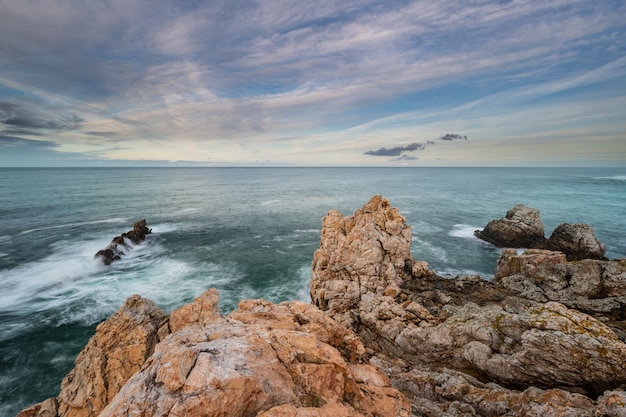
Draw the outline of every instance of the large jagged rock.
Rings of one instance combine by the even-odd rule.
[[[106,248],[101,250],[96,253],[95,257],[101,258],[105,265],[109,265],[113,262],[121,259],[124,254],[124,248],[128,249],[129,246],[127,240],[136,245],[140,243],[146,239],[146,235],[150,234],[152,230],[147,227],[146,219],[135,222],[133,229],[119,236],[115,237],[112,241]]]
[[[407,400],[376,367],[366,362],[365,348],[356,334],[338,323],[314,306],[301,302],[284,303],[277,305],[261,300],[240,301],[239,308],[226,317],[220,316],[218,307],[219,295],[215,289],[210,289],[192,302],[173,311],[168,324],[166,315],[151,302],[136,296],[128,299],[124,307],[98,327],[97,333],[79,355],[75,368],[64,380],[60,397],[48,400],[22,411],[18,417],[116,416],[139,415],[152,416],[183,415],[188,417],[301,416],[370,416],[409,417],[411,408]],[[169,325],[174,332],[165,337],[169,332]]]
[[[530,247],[537,242],[545,239],[544,234],[544,226],[541,220],[539,209],[530,208],[520,204],[509,210],[504,218],[490,221],[481,232],[481,230],[475,231],[475,235],[479,238],[500,247]]]
[[[158,341],[168,333],[166,313],[149,300],[135,295],[126,300],[123,306],[107,320],[99,324],[94,335],[77,357],[74,369],[64,378],[58,398],[47,400],[37,405],[34,416],[87,417],[95,417],[115,396],[131,376],[141,368],[145,361],[152,353]],[[20,413],[19,417],[26,417],[28,409]]]
[[[226,318],[214,317],[203,325],[187,324],[160,343],[142,369],[133,377],[100,415],[100,417],[136,415],[164,416],[168,415],[237,417],[256,416],[410,416],[410,406],[405,397],[390,385],[389,379],[373,366],[362,362],[364,348],[354,333],[330,319],[313,306],[298,302],[284,303],[276,305],[260,300],[240,302],[239,308]]]
[[[313,303],[329,313],[333,318],[350,328],[354,329],[357,322],[355,315],[362,298],[366,294],[388,295],[394,297],[400,294],[400,288],[405,280],[411,277],[413,259],[410,252],[411,230],[404,217],[384,199],[380,196],[375,196],[360,209],[355,212],[353,216],[345,217],[337,210],[331,210],[323,220],[320,247],[314,254],[312,275],[310,289]],[[428,268],[421,264],[417,267]]]
[[[553,232],[549,239],[543,242],[538,242],[535,246],[537,247],[565,253],[568,261],[573,261],[587,259],[604,259],[605,247],[595,236],[593,228],[586,224],[575,224],[561,223]]]
[[[626,380],[626,346],[612,329],[592,317],[554,302],[540,303],[515,297],[513,292],[477,277],[463,277],[447,280],[437,277],[422,263],[413,260],[410,254],[410,230],[385,199],[375,197],[352,216],[344,217],[332,210],[324,220],[320,248],[314,255],[311,293],[313,301],[337,320],[350,326],[358,333],[371,354],[381,354],[401,360],[413,367],[433,371],[450,368],[496,382],[510,389],[532,387],[549,388],[564,387],[594,394],[616,387]],[[393,219],[393,227],[386,228],[384,219]],[[550,268],[538,260],[536,268]],[[402,244],[389,245],[385,242],[397,242],[400,235]],[[562,253],[556,262],[566,262]]]

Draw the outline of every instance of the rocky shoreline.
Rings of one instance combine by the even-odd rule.
[[[212,289],[168,315],[149,300],[133,295],[113,316],[101,324],[62,383],[60,395],[22,411],[18,417],[173,416],[547,416],[626,416],[626,259],[612,260],[600,259],[569,260],[566,253],[544,249],[503,249],[493,282],[474,276],[460,276],[453,279],[440,278],[426,263],[411,257],[412,232],[404,217],[381,196],[375,196],[350,217],[332,209],[323,219],[320,246],[314,255],[310,288],[312,304],[297,302],[274,304],[261,300],[243,300],[227,317],[219,314],[217,290]]]

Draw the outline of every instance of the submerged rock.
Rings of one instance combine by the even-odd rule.
[[[509,210],[504,218],[490,221],[481,232],[481,230],[475,231],[475,236],[479,238],[500,247],[530,247],[537,242],[544,239],[544,226],[541,219],[539,210],[521,205],[517,205]]]
[[[150,234],[152,230],[147,227],[146,219],[135,222],[133,229],[114,238],[107,248],[101,250],[96,253],[95,256],[101,258],[105,265],[109,265],[113,262],[121,259],[121,257],[125,254],[122,248],[128,248],[127,239],[135,245],[140,243],[146,239],[146,235]]]

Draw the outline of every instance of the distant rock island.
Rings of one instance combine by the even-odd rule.
[[[128,241],[133,244],[137,245],[145,240],[147,235],[151,233],[151,229],[147,228],[147,223],[145,219],[135,222],[132,230],[115,237],[112,241],[106,248],[99,251],[95,254],[96,257],[102,259],[102,261],[105,265],[109,265],[115,261],[119,260],[125,255],[124,248],[128,249],[129,245]]]
[[[430,270],[427,262],[413,259],[410,249],[413,234],[404,217],[381,196],[375,196],[350,217],[332,209],[323,219],[320,246],[314,255],[310,288],[312,304],[294,301],[275,304],[262,300],[244,300],[227,317],[219,314],[217,290],[212,289],[168,315],[151,301],[134,295],[109,319],[101,323],[62,383],[59,395],[22,411],[18,417],[199,416],[319,417],[377,416],[624,416],[626,412],[626,260],[586,259],[572,261],[561,251],[531,248],[518,255],[517,249],[504,249],[498,261],[493,282],[474,275],[445,279]],[[529,216],[510,215],[528,235],[539,238],[538,212],[523,209]]]
[[[484,229],[475,231],[475,236],[499,247],[544,249],[563,252],[568,261],[587,259],[604,259],[605,247],[595,236],[592,228],[586,224],[575,224],[561,223],[547,240],[544,235],[544,226],[541,219],[539,210],[521,205],[517,205],[509,210],[504,218],[491,221],[486,225]]]

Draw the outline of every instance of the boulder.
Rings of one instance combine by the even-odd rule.
[[[530,208],[520,204],[507,211],[506,217],[501,219],[490,221],[481,232],[480,230],[475,231],[475,236],[481,239],[500,247],[530,247],[537,242],[545,239],[544,234],[544,226],[541,220],[539,209]]]
[[[123,306],[108,319],[97,326],[96,332],[75,360],[75,366],[63,380],[58,398],[49,399],[21,412],[20,417],[34,416],[41,417],[96,417],[114,397],[131,376],[141,368],[145,361],[152,353],[157,343],[168,333],[166,313],[149,300],[135,295],[126,300]]]
[[[101,250],[96,253],[95,257],[101,258],[105,265],[109,265],[113,262],[121,259],[124,254],[123,248],[129,249],[129,246],[127,240],[136,245],[140,243],[146,239],[146,235],[151,233],[151,229],[147,227],[146,219],[135,222],[133,229],[114,238],[107,248]]]
[[[560,251],[565,253],[568,261],[573,261],[585,259],[604,259],[605,247],[595,236],[593,228],[586,224],[574,224],[562,223],[555,229],[550,237],[547,241],[539,243],[536,246],[555,251]]]
[[[313,306],[298,302],[276,305],[260,300],[250,300],[240,304],[239,308],[226,318],[216,317],[203,324],[188,324],[157,345],[154,353],[101,413],[100,417],[136,415],[233,416],[369,416],[410,416],[409,402],[399,391],[391,387],[389,379],[374,366],[361,362],[364,350],[355,334],[327,317]]]

